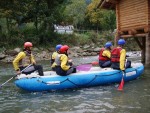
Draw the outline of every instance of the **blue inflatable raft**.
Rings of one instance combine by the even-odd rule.
[[[87,71],[77,71],[77,73],[74,73],[67,76],[63,76],[55,75],[57,74],[53,71],[48,71],[44,72],[44,76],[40,76],[35,72],[29,75],[26,75],[22,74],[16,77],[15,83],[17,87],[18,87],[24,90],[34,92],[47,91],[60,90],[77,88],[88,87],[103,85],[105,85],[115,83],[120,83],[120,82],[122,78],[122,71],[109,68],[105,68],[101,69],[100,67],[91,67],[91,69]],[[144,69],[144,67],[142,63],[133,63],[132,66],[132,68],[129,68],[125,70],[124,80],[125,82],[133,80],[137,78],[143,73]]]

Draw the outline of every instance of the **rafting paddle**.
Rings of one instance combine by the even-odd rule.
[[[122,71],[122,77],[121,82],[118,88],[119,91],[122,91],[123,90],[124,82],[124,77],[125,73],[126,72]]]
[[[121,82],[118,88],[119,91],[122,91],[123,89],[124,83],[124,79],[125,71],[122,71],[122,77]],[[126,67],[127,59],[126,58],[125,65],[125,69]]]
[[[99,65],[99,62],[95,61],[94,60],[91,64],[94,66],[95,66]]]
[[[79,71],[89,71],[91,69],[92,65],[93,64],[83,64],[76,66],[76,69]]]
[[[1,83],[0,88],[3,86],[15,77],[18,75],[15,75],[9,79],[2,84]],[[30,65],[29,65],[25,68],[22,70],[21,69],[21,73],[32,65],[31,63]]]

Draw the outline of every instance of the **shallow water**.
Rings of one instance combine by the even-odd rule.
[[[117,84],[113,84],[108,86],[101,86],[86,88],[69,90],[50,92],[41,92],[31,93],[21,90],[14,85],[13,80],[9,82],[3,87],[1,88],[0,93],[0,113],[150,113],[150,83],[149,85],[150,77],[150,67],[145,67],[145,70],[141,77],[133,81],[126,83],[125,84],[123,93],[115,89],[118,89],[116,88]],[[0,67],[0,84],[2,84],[3,83],[14,75],[14,71],[11,64],[1,64]],[[96,57],[86,57],[82,58],[78,58],[74,59],[76,61],[76,65],[80,64],[81,63],[89,63],[96,60]],[[49,61],[42,61],[44,62],[39,62],[44,65],[44,70],[49,70]],[[140,58],[129,58],[134,62],[140,62]]]

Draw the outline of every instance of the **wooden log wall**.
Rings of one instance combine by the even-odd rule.
[[[148,4],[149,0],[120,0],[116,5],[117,24],[117,28],[120,32],[121,35],[133,35],[137,34],[148,33],[149,31],[149,20],[150,22],[148,15],[150,13],[148,9],[149,9],[149,8]]]
[[[117,41],[120,37],[120,36],[124,38],[134,38],[135,40],[138,44],[141,49],[142,53],[142,62],[149,65],[150,63],[150,26],[150,0],[101,0],[100,4],[98,5],[102,7],[102,8],[109,9],[113,9],[113,11],[116,7],[116,17],[117,27],[115,39],[115,46]]]
[[[142,53],[142,62],[149,66],[150,62],[150,27],[150,0],[118,0],[118,2],[116,5],[116,10],[117,24],[117,28],[118,32],[115,41],[118,40],[118,37],[121,36],[125,38],[134,37],[135,40],[138,44],[141,49]],[[140,42],[139,38],[142,39]]]
[[[148,32],[150,32],[150,0],[148,0]]]

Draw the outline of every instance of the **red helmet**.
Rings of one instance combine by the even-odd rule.
[[[31,47],[33,46],[31,42],[25,42],[24,44],[24,48]]]
[[[70,48],[66,45],[65,45],[61,47],[59,51],[61,52],[59,53],[64,53]]]
[[[69,49],[69,46],[68,45],[64,45],[67,50]]]

